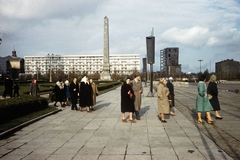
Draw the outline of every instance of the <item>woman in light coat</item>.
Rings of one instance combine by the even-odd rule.
[[[209,101],[207,94],[207,88],[205,83],[206,79],[206,77],[207,76],[203,75],[199,78],[198,89],[198,93],[196,99],[196,111],[197,109],[198,122],[199,124],[203,124],[204,122],[202,120],[201,116],[201,112],[206,112],[206,115],[207,121],[209,124],[213,124],[214,122],[211,118],[210,113],[211,109],[212,111],[213,109]]]
[[[160,118],[161,122],[165,123],[167,122],[164,117],[164,114],[169,114],[170,110],[168,98],[169,92],[169,90],[166,85],[167,83],[166,79],[165,78],[161,78],[157,89],[158,103],[158,110],[159,114],[158,117]]]
[[[98,95],[98,91],[97,86],[95,83],[95,81],[94,83],[92,79],[91,79],[89,81],[91,85],[92,89],[92,94],[91,99],[92,97],[91,105],[90,109],[93,111],[94,111],[93,106],[97,105],[96,104],[96,96]]]

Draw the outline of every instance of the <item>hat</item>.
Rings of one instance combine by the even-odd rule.
[[[169,80],[173,80],[173,78],[171,77],[169,77]]]

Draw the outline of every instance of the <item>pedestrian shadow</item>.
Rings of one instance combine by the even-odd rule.
[[[221,135],[216,127],[217,126],[215,126],[211,124],[206,123],[202,124],[198,124],[197,119],[198,119],[197,114],[196,108],[191,110],[192,114],[191,115],[194,123],[197,128],[198,128],[199,134],[201,137],[203,143],[205,147],[207,153],[210,159],[215,160],[217,159],[214,157],[214,153],[211,150],[211,146],[209,146],[205,138],[204,139],[204,134],[209,138],[216,144],[216,141],[214,139],[218,138],[214,136],[211,131],[211,130],[215,129],[217,133],[221,136],[222,139],[225,139],[226,143],[225,144],[229,146],[229,149],[230,147],[232,151],[234,149],[229,145],[228,144],[226,139],[222,136]],[[223,159],[226,160],[228,159],[225,155],[221,150],[218,150],[220,154],[221,153]],[[205,113],[206,112],[202,112],[202,116],[203,114],[205,118]],[[207,133],[207,134],[203,132],[205,131],[203,131],[204,129]],[[202,120],[203,122],[204,118],[202,118]],[[219,147],[221,146],[216,145]]]
[[[146,106],[142,108],[141,109],[139,113],[141,117],[142,116],[150,109],[150,106]]]
[[[110,105],[112,103],[102,103],[104,104],[99,104],[95,106],[94,105],[94,110],[98,110],[104,107],[106,107]]]

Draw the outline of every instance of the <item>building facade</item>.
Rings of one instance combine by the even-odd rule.
[[[215,65],[215,67],[216,75],[219,80],[223,80],[223,79],[225,80],[240,79],[240,62],[236,61],[235,62],[232,58],[231,60],[227,59],[228,60],[224,60],[220,62],[217,62]]]
[[[52,72],[62,71],[66,74],[73,72],[75,72],[79,74],[87,74],[102,73],[103,65],[103,55],[55,55],[51,54],[53,55],[39,56],[25,56],[25,74],[31,74],[33,75],[38,73],[45,74],[49,73],[51,69]],[[110,68],[110,72],[111,74],[116,73],[121,75],[124,74],[132,74],[133,70],[139,72],[140,70],[140,54],[120,54],[118,55],[110,55],[109,58]]]
[[[160,50],[160,72],[163,72],[166,76],[179,77],[181,76],[181,64],[179,64],[179,48],[175,47],[170,47],[172,48],[166,48],[162,50]]]

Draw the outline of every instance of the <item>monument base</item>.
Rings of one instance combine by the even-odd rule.
[[[100,80],[108,81],[112,81],[111,77],[109,73],[103,72],[100,77]]]

